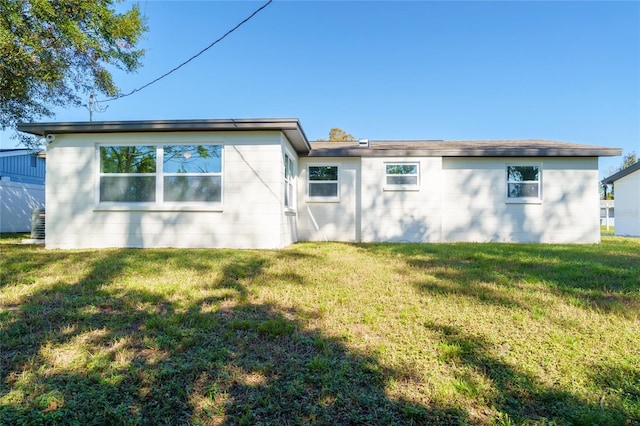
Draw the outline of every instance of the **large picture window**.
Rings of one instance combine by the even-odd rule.
[[[100,203],[150,203],[154,204],[189,203],[220,203],[222,199],[222,145],[201,145],[128,146],[99,146],[100,167],[98,199]]]
[[[322,166],[309,166],[308,171],[308,195],[310,199],[323,200],[337,200],[339,195],[338,174],[338,166],[332,166],[324,165]]]
[[[541,173],[540,166],[522,165],[511,165],[507,167],[506,175],[507,179],[507,200],[541,200],[541,187],[540,183]]]

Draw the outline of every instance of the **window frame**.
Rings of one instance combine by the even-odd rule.
[[[217,141],[191,141],[177,142],[151,141],[145,140],[133,142],[119,142],[103,141],[95,144],[96,173],[95,182],[95,210],[168,210],[172,211],[189,210],[221,211],[224,200],[224,163],[225,147],[224,143]],[[220,172],[191,173],[164,172],[164,149],[168,146],[220,146]],[[104,147],[136,147],[139,146],[155,147],[155,173],[102,173],[101,168],[101,159],[100,150]],[[220,201],[164,201],[164,192],[165,177],[173,177],[176,176],[214,176],[220,178]],[[101,201],[101,179],[107,176],[153,176],[155,180],[155,201]]]
[[[522,204],[538,204],[542,203],[543,197],[542,191],[543,173],[543,167],[542,163],[524,162],[515,162],[511,163],[507,163],[504,168],[505,186],[505,203]],[[538,167],[538,178],[535,182],[531,180],[527,181],[517,181],[509,180],[509,167]],[[537,183],[538,187],[537,196],[533,197],[509,197],[509,185],[515,183]]]
[[[101,206],[121,206],[132,205],[144,207],[149,207],[155,205],[158,200],[158,179],[157,175],[158,171],[158,151],[156,145],[149,143],[139,143],[131,144],[124,143],[120,144],[96,144],[96,166],[97,170],[96,195],[96,205]],[[101,147],[154,147],[154,153],[155,157],[154,172],[138,173],[110,173],[102,172]],[[154,201],[101,201],[101,186],[103,177],[152,177],[154,180],[154,186],[155,190],[153,193]]]
[[[611,206],[601,206],[600,209],[600,218],[603,219],[607,218],[607,211],[607,209],[609,214],[608,217],[611,219],[615,217],[615,208]]]
[[[383,163],[384,167],[384,180],[383,191],[419,191],[421,182],[420,175],[420,161],[386,161]],[[388,166],[406,166],[408,165],[412,165],[416,167],[416,174],[390,174],[386,171]],[[416,184],[393,184],[388,182],[388,178],[392,176],[416,176]]]
[[[286,149],[283,156],[284,168],[284,193],[283,202],[284,206],[287,211],[296,211],[296,171],[295,173],[296,163],[293,156]]]
[[[308,164],[306,172],[307,183],[306,187],[306,202],[340,202],[340,165],[335,163],[317,163],[315,164]],[[336,180],[311,181],[310,177],[311,167],[336,167]],[[311,196],[311,187],[313,183],[321,184],[331,183],[335,183],[336,187],[336,196]]]

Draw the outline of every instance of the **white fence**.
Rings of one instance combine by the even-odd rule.
[[[45,189],[44,185],[40,185],[17,182],[13,182],[4,177],[0,181],[0,233],[25,232],[29,232],[31,225],[31,213],[34,208],[44,207],[45,203]]]

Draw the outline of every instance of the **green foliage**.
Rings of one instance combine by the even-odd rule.
[[[355,141],[356,137],[351,134],[346,132],[340,128],[335,127],[337,128],[332,128],[329,133],[329,136],[328,141]],[[325,139],[318,139],[322,141]]]
[[[619,171],[623,170],[637,163],[638,161],[636,154],[633,150],[632,152],[628,153],[623,156],[623,160],[618,170]]]
[[[614,190],[613,185],[608,185],[599,183],[598,181],[598,185],[600,197],[601,200],[613,200],[614,198]]]
[[[309,179],[313,181],[334,181],[338,179],[338,166],[310,166],[309,171]]]
[[[213,173],[221,171],[221,163],[222,145],[165,145],[163,148],[163,154],[164,172],[177,173]]]
[[[100,149],[100,168],[102,173],[155,173],[156,169],[156,150],[154,146],[102,146]]]
[[[258,325],[257,330],[262,334],[270,336],[290,335],[294,331],[294,327],[291,322],[286,320],[282,318],[274,318],[262,322]]]
[[[406,164],[396,164],[392,165],[386,165],[386,173],[390,175],[396,175],[417,174],[417,166],[413,164],[408,165]]]
[[[80,105],[82,96],[92,92],[113,96],[119,93],[108,67],[114,67],[131,73],[141,66],[141,59],[144,52],[136,47],[146,29],[138,5],[123,13],[116,13],[113,7],[113,0],[0,0],[0,124],[1,129],[14,128],[18,122],[33,121],[40,118],[53,116],[53,108],[59,106]]]
[[[536,166],[508,166],[508,180],[511,181],[521,182],[534,181],[538,181],[539,177],[539,168]]]

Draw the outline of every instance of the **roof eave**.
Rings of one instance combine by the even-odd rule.
[[[616,181],[640,169],[640,162],[638,162],[610,176],[606,178],[601,181],[602,184],[612,184]]]
[[[556,149],[542,148],[516,149],[512,148],[504,149],[442,149],[426,150],[422,149],[410,150],[380,150],[354,147],[354,148],[319,149],[312,150],[307,156],[312,157],[418,157],[422,156],[453,157],[592,157],[615,156],[620,155],[621,150],[614,148],[576,148]]]
[[[283,131],[298,153],[306,153],[310,151],[311,147],[298,119],[292,118],[277,118],[273,119],[211,119],[189,120],[165,120],[78,122],[21,123],[17,125],[17,130],[39,136],[50,134],[106,133],[170,132],[217,131],[257,131],[274,130]]]

